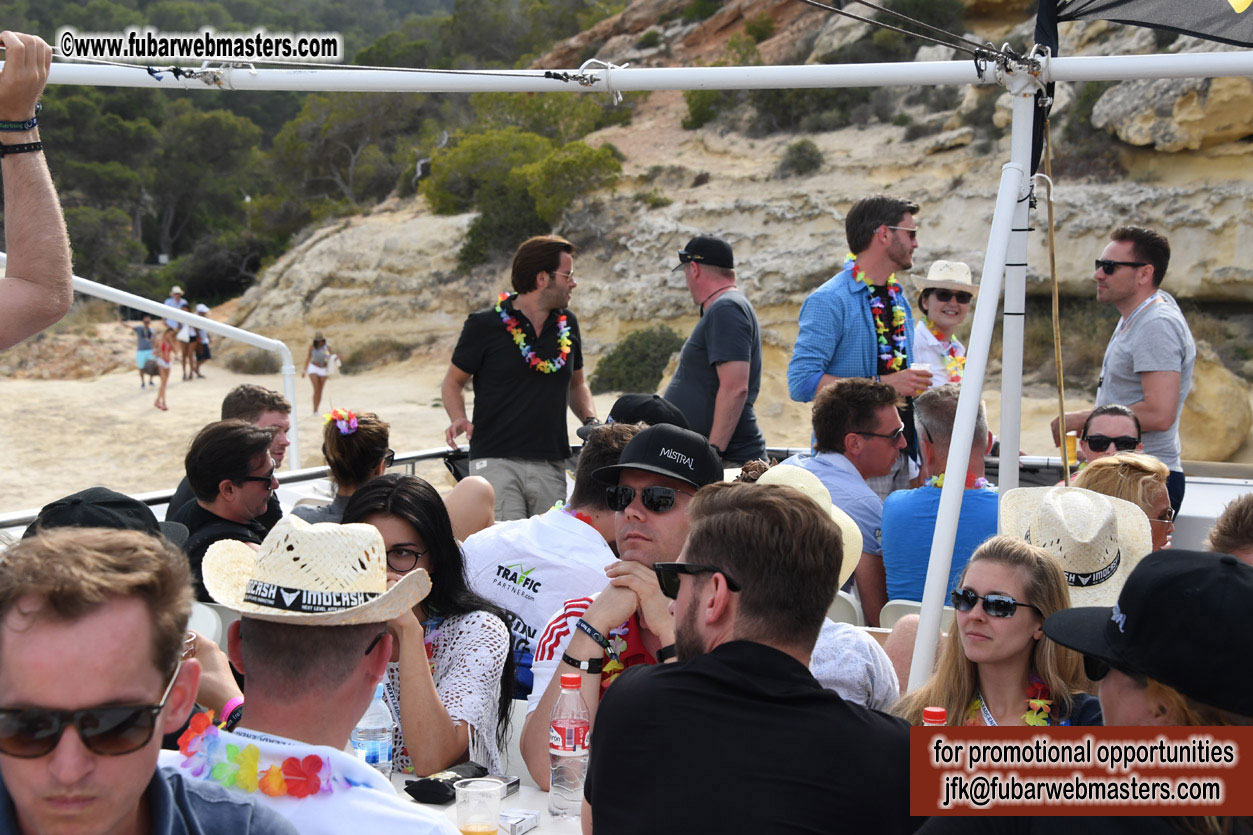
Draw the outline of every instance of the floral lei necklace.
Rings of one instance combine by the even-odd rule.
[[[250,793],[260,792],[268,796],[301,799],[367,785],[334,772],[330,761],[316,754],[299,757],[287,757],[263,767],[260,761],[260,750],[255,744],[239,745],[227,742],[211,721],[211,713],[200,713],[193,716],[188,727],[178,739],[179,752],[186,758],[180,765],[194,777],[213,780],[225,788],[235,788]]]
[[[856,263],[855,255],[847,254],[844,269],[851,269],[855,280],[864,284],[871,290],[869,303],[877,337],[879,367],[889,373],[903,369],[907,359],[906,312],[901,298],[902,290],[893,273],[888,278],[886,284],[890,301],[890,314],[887,305],[874,291],[874,285]]]
[[[990,482],[985,477],[979,477],[972,480],[968,476],[966,489],[974,489],[987,488],[991,487]],[[942,488],[944,484],[945,474],[940,474],[929,477],[925,482],[927,486]]]
[[[1049,688],[1037,674],[1031,672],[1026,690],[1027,711],[1021,716],[1027,726],[1043,727],[1052,724],[1050,716],[1053,704]],[[996,721],[986,706],[981,694],[977,690],[977,694],[967,707],[965,726],[983,725],[997,726]],[[1058,725],[1070,725],[1069,720],[1061,720]]]
[[[528,343],[516,317],[504,309],[503,304],[506,300],[516,299],[517,294],[501,293],[494,309],[500,316],[505,328],[520,351],[525,362],[532,368],[541,373],[551,374],[563,369],[571,350],[570,328],[567,317],[564,313],[557,318],[559,355],[555,358],[546,360],[539,357]]]
[[[942,345],[947,342],[949,346],[944,359],[945,369],[950,382],[961,382],[967,358],[963,355],[959,354],[957,344],[950,338],[946,339],[938,328],[929,319],[924,316],[924,321],[931,333]]]

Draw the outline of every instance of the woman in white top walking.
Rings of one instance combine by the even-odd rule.
[[[951,382],[961,382],[966,359],[965,348],[954,336],[954,332],[967,318],[973,298],[978,294],[978,285],[973,283],[969,266],[960,262],[936,261],[931,266],[925,279],[914,279],[915,286],[919,290],[918,309],[921,313],[915,324],[914,345],[914,362],[930,364],[932,375],[931,388]]]

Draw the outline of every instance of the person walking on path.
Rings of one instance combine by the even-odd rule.
[[[302,373],[302,377],[309,376],[313,387],[313,414],[318,413],[323,392],[329,372],[329,365],[332,354],[322,332],[318,330],[315,334],[306,358],[306,369]]]
[[[172,361],[175,353],[175,331],[167,327],[156,346],[156,362],[160,379],[160,384],[154,406],[161,410],[168,410],[165,398]]]

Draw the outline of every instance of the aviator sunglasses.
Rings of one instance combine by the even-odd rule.
[[[1147,262],[1140,262],[1118,261],[1106,259],[1095,259],[1095,267],[1103,272],[1107,276],[1111,276],[1119,266],[1126,266],[1135,267],[1148,266]]]
[[[958,589],[951,593],[952,604],[955,610],[962,613],[972,611],[978,601],[982,600],[985,613],[990,617],[997,618],[1008,618],[1013,616],[1019,606],[1030,608],[1043,615],[1034,605],[1017,601],[1010,595],[995,593],[984,596],[977,595],[972,589]]]
[[[656,486],[642,488],[641,495],[641,502],[647,510],[657,513],[666,513],[674,507],[677,492],[690,496],[694,494],[668,487]],[[624,511],[633,502],[637,490],[631,486],[617,485],[607,488],[606,492],[608,508],[616,512]]]
[[[1103,451],[1107,450],[1112,443],[1116,450],[1122,452],[1135,450],[1141,438],[1129,436],[1109,436],[1094,434],[1092,435],[1085,435],[1083,439],[1092,450]]]
[[[653,568],[658,580],[661,591],[669,599],[677,599],[680,586],[680,576],[684,574],[692,575],[704,573],[721,573],[726,581],[728,589],[733,592],[741,592],[741,586],[729,575],[722,569],[711,566],[676,562],[654,563]]]
[[[165,705],[182,665],[181,659],[172,673],[158,704],[93,707],[71,711],[43,708],[20,708],[0,709],[0,753],[19,758],[37,758],[47,755],[56,748],[65,729],[72,724],[83,744],[96,755],[117,756],[136,752],[151,740],[158,717]]]

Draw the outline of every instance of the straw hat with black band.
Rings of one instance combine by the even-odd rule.
[[[832,502],[829,491],[817,476],[802,467],[787,465],[775,465],[759,477],[755,483],[784,485],[793,488],[810,498],[829,514],[840,530],[842,546],[842,556],[837,587],[842,587],[852,575],[860,559],[863,548],[863,537],[855,521]]]
[[[322,626],[384,623],[411,609],[428,595],[432,584],[425,570],[415,569],[388,588],[386,552],[379,530],[368,524],[309,524],[295,516],[285,516],[278,522],[257,551],[244,542],[225,540],[211,544],[203,559],[202,572],[204,586],[214,601],[240,612],[244,617],[299,625]]]
[[[1153,547],[1148,519],[1139,507],[1129,502],[1080,488],[1056,486],[1013,489],[1003,494],[999,508],[1003,533],[1044,548],[1057,558],[1067,578],[1072,606],[1112,605],[1132,569]]]

